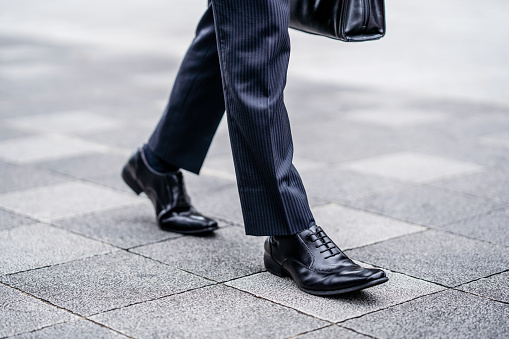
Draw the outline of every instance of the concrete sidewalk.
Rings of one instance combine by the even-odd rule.
[[[121,180],[119,171],[132,151],[148,138],[162,111],[180,61],[205,4],[203,0],[129,2],[117,0],[62,1],[0,0],[0,338],[99,338],[122,337],[145,338],[367,338],[507,338],[509,334],[509,48],[504,18],[509,4],[500,0],[477,1],[433,0],[420,4],[397,0],[387,3],[389,35],[379,42],[352,45],[292,31],[292,55],[286,99],[293,129],[296,165],[302,175],[316,219],[347,254],[363,265],[387,269],[390,282],[367,290],[335,298],[314,297],[298,290],[290,279],[273,276],[263,269],[263,238],[245,237],[225,120],[221,124],[200,176],[185,173],[191,197],[199,210],[220,220],[221,229],[209,237],[188,237],[159,230],[148,198],[135,196]],[[490,26],[490,35],[477,28]]]

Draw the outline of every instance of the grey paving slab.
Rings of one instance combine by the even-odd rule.
[[[231,152],[227,152],[224,154],[218,154],[212,157],[208,157],[204,162],[203,169],[207,172],[217,173],[217,175],[221,175],[234,181],[236,180],[236,176],[234,167],[233,158]]]
[[[199,211],[200,210],[203,214],[237,224],[243,224],[243,220],[238,191],[236,184],[233,183],[227,186],[219,187],[217,189],[206,194],[196,194],[192,197],[193,201]]]
[[[461,176],[454,178],[433,182],[432,185],[454,190],[505,202],[509,202],[509,170],[502,167],[496,167],[498,168],[489,169],[480,173]]]
[[[266,272],[242,278],[228,282],[226,284],[261,297],[295,309],[309,315],[333,322],[338,322],[347,319],[357,317],[366,313],[381,309],[428,294],[444,289],[437,285],[403,275],[387,271],[389,281],[384,284],[358,292],[335,297],[319,297],[313,296],[299,290],[291,278],[281,278]]]
[[[489,135],[485,135],[481,137],[480,138],[480,143],[484,145],[495,146],[500,147],[509,148],[509,131],[505,131],[497,133],[496,133]]]
[[[109,131],[89,134],[84,138],[89,141],[110,146],[120,147],[126,150],[133,150],[147,141],[156,125],[157,121],[158,120],[154,119],[144,124],[132,124]]]
[[[506,272],[499,274],[494,275],[490,277],[480,279],[476,281],[460,286],[459,289],[482,296],[489,298],[509,304],[509,273],[507,270]]]
[[[119,247],[127,249],[133,247],[153,243],[180,236],[179,234],[161,230],[157,225],[155,213],[153,206],[148,200],[136,205],[108,211],[84,215],[74,218],[66,219],[54,222],[54,224],[64,228],[113,245]]]
[[[405,184],[398,180],[378,176],[368,175],[342,169],[338,166],[326,166],[328,167],[312,170],[305,170],[300,173],[308,195],[321,198],[325,200],[338,202],[351,201],[376,193],[382,192],[385,190],[403,187]]]
[[[78,139],[54,134],[41,135],[10,139],[0,141],[0,158],[10,162],[22,164],[61,158],[78,155],[95,153],[104,150],[103,146]]]
[[[113,188],[120,191],[127,192],[132,195],[133,193],[132,189],[127,186],[121,177],[118,173],[113,173],[111,174],[103,175],[86,178],[87,181],[108,187]]]
[[[35,331],[14,336],[8,338],[13,339],[52,339],[56,338],[65,339],[83,338],[94,339],[123,338],[127,338],[127,337],[119,333],[105,327],[83,319],[77,319],[79,320],[49,326]]]
[[[20,137],[24,137],[28,135],[28,133],[12,129],[2,125],[0,125],[0,140],[4,140],[12,138]],[[0,112],[1,110],[1,105],[0,107]]]
[[[427,143],[419,145],[416,150],[435,155],[465,161],[473,162],[484,165],[492,166],[504,163],[509,161],[509,153],[506,148],[499,144],[483,141],[483,139],[479,140],[474,138],[470,139],[465,139],[465,135],[460,133],[457,139],[451,140],[442,140],[438,142],[431,141]]]
[[[57,172],[73,176],[79,178],[89,178],[111,174],[116,174],[120,176],[121,169],[129,157],[108,153],[110,154],[97,154],[80,156],[46,162],[39,163],[37,167],[42,167]]]
[[[403,128],[412,125],[421,125],[442,123],[446,123],[450,118],[445,111],[434,111],[412,108],[414,109],[404,108],[399,109],[392,107],[373,107],[369,109],[357,110],[353,110],[344,117],[349,120],[397,128]]]
[[[451,223],[440,227],[442,229],[459,234],[507,246],[509,246],[509,234],[508,230],[509,220],[509,209],[503,209],[505,210],[500,210],[490,213],[470,218],[466,220]]]
[[[285,338],[327,325],[326,322],[304,315],[294,310],[270,302],[231,288],[219,285],[205,288],[100,314],[92,317],[93,320],[133,337],[146,338],[162,337],[181,338],[195,337],[200,338]]]
[[[473,173],[481,171],[484,168],[477,164],[454,160],[446,158],[433,156],[412,152],[396,152],[398,153],[387,154],[344,163],[344,168],[368,174],[372,174],[410,182],[425,182],[438,179],[438,178],[469,173]]]
[[[201,194],[207,194],[223,187],[227,186],[231,186],[232,184],[236,184],[236,181],[220,176],[212,174],[202,173],[200,175],[196,175],[191,173],[184,172],[184,178],[186,186],[186,189],[191,198],[196,195]]]
[[[17,215],[13,213],[8,212],[4,210],[0,209],[0,231],[12,228],[23,225],[36,223],[36,221],[32,219],[22,216]]]
[[[350,330],[336,325],[332,325],[327,327],[313,331],[308,332],[304,334],[293,337],[300,339],[327,339],[331,338],[360,339],[365,339],[370,337],[355,332]]]
[[[329,236],[340,248],[347,249],[366,245],[396,237],[425,230],[426,228],[413,224],[403,222],[393,219],[363,211],[356,210],[338,205],[332,204],[323,205],[312,209],[313,214],[317,223],[322,226]]]
[[[263,245],[264,237],[246,236],[243,229],[239,227],[227,227],[214,232],[212,236],[198,237],[183,237],[136,248],[132,251],[207,278],[219,281],[224,281],[263,271]]]
[[[378,338],[448,338],[452,337],[461,338],[506,338],[509,330],[509,324],[507,320],[509,316],[509,308],[507,304],[498,303],[457,291],[450,290],[421,298],[355,319],[342,323],[341,325]]]
[[[42,186],[61,183],[69,181],[69,178],[53,173],[44,169],[40,169],[29,166],[16,165],[0,162],[0,178],[2,178],[0,182],[0,194],[2,193]]]
[[[438,283],[447,286],[455,286],[493,274],[505,271],[509,266],[509,248],[467,238],[439,231],[431,230],[405,236],[357,249],[346,251],[349,255],[355,259],[403,273],[411,276]]]
[[[309,124],[302,126],[292,126],[295,148],[295,156],[322,161],[326,158],[328,162],[334,164],[387,153],[399,151],[403,150],[404,146],[393,141],[393,135],[390,133],[358,126],[347,126],[339,122],[324,122],[314,128],[309,128]],[[369,140],[364,137],[367,135],[371,136]],[[327,127],[330,131],[324,131]]]
[[[2,245],[0,248],[0,274],[8,274],[65,262],[99,254],[110,252],[116,249],[100,242],[71,233],[67,231],[43,224],[36,224],[34,225],[28,225],[0,231],[0,242]]]
[[[360,199],[349,204],[353,207],[362,209],[411,222],[427,226],[437,226],[442,225],[477,215],[489,212],[504,206],[504,203],[489,199],[435,187],[425,186],[413,186],[389,191]]]
[[[509,130],[509,121],[507,121],[507,106],[489,107],[491,103],[481,104],[479,106],[479,110],[461,114],[456,114],[455,119],[453,124],[446,124],[436,125],[429,129],[433,134],[442,134],[446,133],[452,136],[457,140],[469,138],[475,139],[483,136],[497,134]],[[456,152],[463,156],[488,160],[494,160],[493,155],[483,156],[478,152],[484,147],[473,147],[470,153],[467,148],[461,147],[459,143],[449,149],[448,143],[445,143],[443,149],[444,155],[447,152]],[[464,140],[465,145],[472,146],[467,140]],[[481,109],[482,106],[486,107],[486,110]],[[486,147],[485,150],[490,153]]]
[[[0,336],[3,337],[11,336],[16,334],[34,330],[50,325],[75,319],[76,317],[67,312],[50,305],[19,291],[1,284],[0,285],[0,298],[1,302],[0,323]]]
[[[129,205],[138,203],[143,200],[139,197],[89,183],[77,182],[70,182],[61,184],[36,188],[8,193],[0,194],[0,206],[13,211],[44,221],[52,221],[84,214],[92,212],[105,210]]]
[[[83,111],[67,111],[63,112],[51,112],[51,113],[8,119],[3,122],[11,128],[33,132],[46,133],[55,133],[71,135],[78,135],[101,131],[110,130],[118,127],[123,121],[91,112]]]
[[[115,253],[100,255],[32,271],[7,276],[2,278],[4,282],[52,303],[81,315],[90,315],[132,304],[141,302],[208,285],[210,281],[140,256],[135,254],[120,251]]]

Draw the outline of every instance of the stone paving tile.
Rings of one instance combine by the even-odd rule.
[[[2,245],[0,248],[0,275],[13,273],[50,265],[61,263],[81,258],[109,252],[116,249],[107,245],[69,232],[61,229],[42,224],[31,225],[21,226],[11,229],[0,231],[0,242]]]
[[[109,118],[92,112],[82,111],[69,111],[44,114],[9,119],[3,122],[8,126],[24,131],[47,133],[54,133],[70,135],[84,134],[117,128],[121,124],[121,120]]]
[[[89,315],[149,300],[208,285],[210,281],[140,256],[122,251],[118,252],[97,256],[40,269],[7,276],[2,278],[3,282],[20,289],[40,298],[81,315]]]
[[[481,144],[500,147],[509,148],[509,131],[505,131],[503,132],[496,133],[489,135],[485,135],[479,138]]]
[[[505,271],[509,266],[509,248],[467,238],[439,231],[431,230],[405,236],[357,249],[346,251],[348,255],[355,259],[429,281],[452,287],[493,274]]]
[[[509,220],[509,209],[505,209],[474,217],[442,226],[439,228],[455,233],[495,243],[507,246],[509,246],[509,234],[508,230]]]
[[[10,162],[19,163],[30,163],[40,161],[44,161],[66,157],[93,153],[102,151],[105,148],[100,145],[69,137],[52,134],[53,135],[45,135],[21,138],[17,138],[0,141],[0,158]]]
[[[397,128],[402,128],[411,125],[419,125],[439,123],[445,123],[449,118],[446,113],[439,111],[432,111],[419,109],[415,109],[386,107],[386,108],[375,107],[371,109],[359,110],[354,110],[345,117],[348,120],[374,124]]]
[[[393,188],[404,187],[404,183],[398,180],[377,176],[368,175],[342,169],[338,166],[327,167],[309,171],[305,170],[300,173],[308,195],[321,198],[329,201],[344,202],[348,202],[379,192]]]
[[[10,337],[8,339],[52,339],[56,338],[63,339],[73,339],[77,338],[84,339],[97,339],[120,338],[127,338],[126,336],[102,326],[96,324],[90,321],[82,319],[77,319],[79,320],[49,326],[39,330]]]
[[[236,176],[234,167],[233,158],[232,154],[230,152],[222,155],[217,155],[213,157],[207,157],[202,168],[206,171],[212,171],[219,174],[224,175],[225,178],[229,178],[233,181],[236,181]]]
[[[413,233],[425,230],[426,228],[366,212],[344,207],[336,204],[328,204],[312,209],[315,219],[319,225],[321,225],[329,236],[340,248],[345,249],[357,247],[379,242],[406,234]]]
[[[141,198],[98,186],[94,184],[90,184],[79,182],[71,182],[67,183],[2,194],[0,194],[0,206],[13,211],[44,221],[52,221],[92,212],[105,210],[137,203],[143,200]]]
[[[208,192],[208,194],[197,194],[192,197],[193,203],[201,213],[210,216],[238,224],[243,224],[243,220],[238,191],[236,184],[233,183],[227,186],[220,187],[213,191]]]
[[[14,138],[25,137],[29,134],[24,132],[23,132],[11,129],[12,128],[7,128],[6,126],[0,125],[0,141],[3,140]],[[1,105],[0,107],[0,112],[1,110]]]
[[[239,227],[228,227],[216,231],[213,235],[200,237],[183,237],[136,248],[132,251],[179,268],[216,281],[224,281],[259,272],[264,270],[263,259],[263,247],[264,237],[246,236],[243,229]]]
[[[411,152],[397,152],[399,153],[387,154],[346,163],[342,166],[346,169],[357,171],[361,173],[381,176],[409,182],[424,182],[444,177],[481,171],[482,166],[472,163],[459,161],[450,159]]]
[[[427,226],[437,226],[442,225],[477,215],[489,212],[504,206],[504,204],[493,200],[431,186],[415,186],[397,190],[393,190],[367,197],[348,204],[353,207],[366,210],[407,221]]]
[[[86,178],[87,181],[104,186],[110,187],[120,191],[127,192],[132,195],[133,193],[132,189],[127,186],[121,177],[119,173],[110,174]]]
[[[203,194],[208,194],[209,192],[213,192],[226,186],[236,185],[236,181],[232,181],[221,176],[217,176],[211,175],[204,173],[199,175],[191,174],[193,173],[184,172],[184,178],[186,186],[186,189],[192,200],[194,195]]]
[[[431,183],[431,185],[471,194],[505,202],[509,202],[509,170],[502,167],[491,169],[479,173],[442,180]]]
[[[138,124],[131,124],[108,131],[88,134],[84,139],[88,141],[121,148],[129,151],[133,151],[147,141],[156,125],[156,121],[151,121],[151,123],[142,125]]]
[[[487,278],[483,278],[473,282],[458,287],[459,289],[482,296],[503,302],[509,305],[509,271],[492,276]]]
[[[40,169],[32,167],[17,165],[13,165],[2,162],[0,162],[0,178],[2,178],[0,182],[0,194],[2,193],[42,186],[61,183],[71,180],[69,178],[53,173],[44,169]]]
[[[161,230],[157,225],[156,218],[153,206],[148,200],[139,204],[103,212],[89,214],[74,218],[61,220],[53,223],[64,228],[113,245],[119,247],[126,249],[137,246],[156,242],[181,236],[179,234]]]
[[[327,325],[326,322],[304,315],[296,311],[252,296],[246,293],[224,286],[214,286],[192,291],[108,312],[93,316],[93,320],[133,337],[190,338],[286,338]]]
[[[467,294],[462,292],[449,290],[421,298],[377,312],[365,315],[359,318],[350,320],[341,324],[341,325],[378,338],[448,338],[452,337],[461,338],[506,338],[509,330],[509,307],[505,304],[489,301],[485,299]]]
[[[0,209],[0,231],[24,225],[36,223],[36,221],[32,219],[21,216],[8,212],[4,210]]]
[[[332,338],[357,339],[365,339],[370,337],[360,334],[348,329],[336,325],[332,325],[318,330],[312,331],[292,338],[301,339],[328,339]]]
[[[128,157],[115,154],[95,154],[91,155],[87,155],[62,159],[39,163],[37,167],[42,167],[57,172],[73,176],[79,178],[91,178],[104,175],[113,174],[117,174],[119,177],[122,168],[126,162]]]
[[[509,161],[509,153],[506,148],[496,144],[485,144],[477,140],[467,139],[465,141],[465,135],[460,135],[458,140],[441,140],[438,142],[433,141],[420,145],[415,149],[425,153],[432,154],[443,157],[472,162],[485,165],[492,166],[504,163]]]
[[[392,139],[393,135],[388,133],[357,126],[346,126],[338,122],[329,122],[328,124],[322,123],[315,128],[296,126],[292,127],[295,146],[295,157],[301,157],[320,161],[324,161],[324,154],[327,154],[327,161],[334,164],[387,153],[392,152],[401,151],[404,145],[396,143]],[[332,129],[334,125],[335,131],[324,131],[325,128]],[[365,136],[370,135],[369,141]]]
[[[299,290],[291,278],[281,278],[266,272],[227,282],[228,285],[297,310],[309,315],[333,322],[337,322],[362,315],[366,313],[381,309],[428,294],[442,290],[440,286],[403,275],[387,271],[389,279],[387,283],[361,291],[333,297],[316,297]]]
[[[4,337],[11,336],[16,334],[34,330],[50,325],[77,318],[76,317],[64,311],[45,303],[26,294],[4,285],[0,283],[0,298],[1,302],[0,323],[0,337]]]

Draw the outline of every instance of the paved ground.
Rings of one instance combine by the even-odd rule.
[[[133,195],[120,180],[119,171],[131,151],[148,137],[161,112],[177,68],[204,5],[205,0],[130,2],[126,1],[0,0],[0,337],[33,338],[135,337],[300,338],[397,338],[424,337],[507,338],[509,331],[509,57],[505,24],[509,4],[500,0],[479,1],[433,0],[420,4],[399,0],[389,1],[389,35],[378,43],[348,44],[292,32],[293,52],[286,98],[294,133],[297,161],[317,220],[350,256],[363,264],[386,268],[391,279],[387,284],[338,298],[320,298],[301,293],[290,280],[275,277],[263,270],[261,238],[244,236],[226,127],[223,121],[200,176],[186,175],[193,200],[200,210],[220,220],[222,228],[211,237],[186,237],[158,230],[147,199]]]

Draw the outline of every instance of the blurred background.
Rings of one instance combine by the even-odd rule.
[[[225,118],[220,125],[200,176],[185,173],[192,199],[200,211],[219,220],[221,229],[211,238],[184,237],[158,230],[149,200],[134,195],[120,178],[120,170],[133,150],[148,139],[164,108],[178,67],[206,5],[206,0],[0,0],[0,299],[5,306],[0,315],[0,338],[35,331],[36,336],[59,337],[71,333],[140,337],[226,337],[293,337],[308,332],[319,337],[358,337],[360,333],[375,337],[508,337],[509,274],[509,34],[506,27],[509,2],[500,0],[391,0],[386,2],[387,36],[376,42],[344,43],[291,30],[292,52],[285,96],[295,143],[295,164],[301,173],[316,220],[348,255],[359,262],[387,269],[391,282],[345,298],[318,298],[303,295],[289,279],[281,279],[264,272],[262,238],[243,237],[242,221]]]

